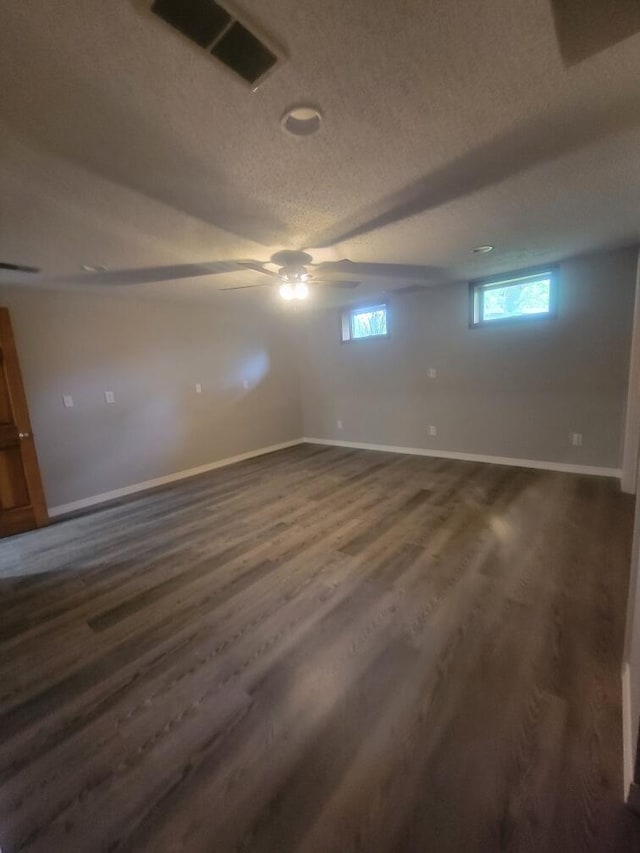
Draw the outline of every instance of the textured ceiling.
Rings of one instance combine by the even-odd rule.
[[[279,248],[310,248],[316,259],[393,262],[432,265],[437,282],[481,275],[595,249],[638,242],[640,176],[640,37],[630,0],[610,0],[618,10],[609,34],[602,14],[573,32],[559,0],[456,0],[244,0],[234,5],[286,48],[288,61],[254,93],[146,9],[142,0],[10,0],[2,6],[0,60],[0,260],[39,265],[51,276],[76,276],[81,264],[133,267],[235,258],[267,259]],[[257,273],[244,273],[127,288],[140,294],[204,296],[224,286],[255,281]],[[286,106],[307,101],[320,107],[326,119],[318,136],[298,140],[284,134],[278,122]],[[263,289],[217,297],[260,305]],[[472,256],[473,245],[496,244],[492,256]]]

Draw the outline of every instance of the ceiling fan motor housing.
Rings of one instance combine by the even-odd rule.
[[[309,277],[306,267],[299,265],[289,265],[281,268],[279,272],[280,277],[285,281],[290,282],[307,281]]]

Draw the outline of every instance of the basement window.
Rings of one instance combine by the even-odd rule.
[[[551,316],[555,314],[557,293],[557,269],[549,268],[540,271],[515,274],[470,283],[470,326],[493,325]]]
[[[342,342],[355,341],[373,337],[384,337],[388,336],[387,317],[387,304],[378,304],[371,306],[353,308],[342,312]]]

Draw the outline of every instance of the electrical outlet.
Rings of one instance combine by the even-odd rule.
[[[202,393],[202,387],[201,383],[196,383],[195,386],[195,390],[198,394]]]
[[[581,447],[583,442],[583,437],[582,433],[574,432],[570,434],[570,443],[574,446]]]
[[[70,408],[74,406],[73,396],[69,395],[63,395],[63,404],[65,408]]]
[[[437,434],[437,427],[434,425],[429,425],[428,430],[429,437],[430,436],[436,436]]]
[[[432,367],[428,369],[428,374],[430,379],[435,379],[437,376],[437,369]]]
[[[104,394],[106,403],[111,404],[115,402],[115,396],[113,391],[105,391]]]
[[[338,419],[336,423],[336,425],[338,430],[342,430],[343,428],[343,421],[340,419]]]

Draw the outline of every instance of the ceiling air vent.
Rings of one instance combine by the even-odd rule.
[[[253,84],[262,77],[276,64],[278,57],[254,35],[240,23],[235,20],[231,25],[217,41],[211,49],[211,53],[248,82]]]
[[[267,45],[246,22],[241,22],[225,8],[212,0],[152,0],[151,11],[204,49],[254,88],[283,60],[283,54],[271,44]]]
[[[556,31],[562,57],[567,65],[574,65],[602,51],[609,49],[623,40],[640,31],[640,2],[636,0],[551,0],[555,19]]]

